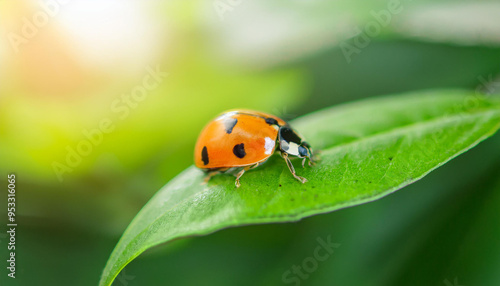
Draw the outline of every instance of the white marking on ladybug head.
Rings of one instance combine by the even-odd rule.
[[[264,145],[265,150],[265,154],[269,155],[273,153],[275,145],[275,141],[268,137],[265,137],[265,147]]]
[[[288,146],[288,148],[285,152],[291,155],[295,156],[299,156],[299,152],[298,147],[300,146],[296,143],[292,142],[287,142]],[[281,142],[286,142],[284,141],[283,141]]]

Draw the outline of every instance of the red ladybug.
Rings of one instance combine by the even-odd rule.
[[[311,146],[285,121],[275,116],[260,112],[248,110],[232,110],[222,114],[208,124],[202,131],[196,143],[194,154],[195,165],[208,174],[206,181],[216,174],[224,172],[236,173],[236,187],[240,187],[240,179],[244,172],[258,166],[266,161],[277,150],[287,164],[293,176],[303,184],[308,180],[297,175],[288,155],[303,158],[302,164],[304,168],[307,158],[310,166],[313,162]]]

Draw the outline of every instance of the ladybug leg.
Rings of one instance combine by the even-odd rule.
[[[308,163],[310,167],[314,166],[316,163],[314,161],[310,160],[309,161]]]
[[[241,186],[240,181],[241,176],[245,173],[245,171],[249,170],[250,169],[256,168],[261,163],[257,163],[255,164],[250,166],[244,167],[241,171],[236,174],[236,179],[235,184],[238,189]]]
[[[245,173],[246,169],[244,168],[239,172],[238,172],[236,176],[236,180],[235,182],[236,188],[239,188],[241,186],[240,181],[241,176]]]
[[[248,169],[253,169],[259,166],[261,163],[259,163],[261,162],[257,163],[253,165],[252,164],[249,168],[248,166]]]
[[[309,159],[309,166],[313,166],[317,163],[315,162],[320,160],[320,159],[319,155],[320,151],[316,151],[313,156],[312,155]]]
[[[295,170],[292,163],[288,157],[288,154],[283,152],[284,153],[281,153],[282,156],[285,160],[290,171],[294,177],[302,183],[308,182],[307,181],[307,179],[303,177],[297,176]]]
[[[308,165],[312,167],[312,166],[316,165],[316,160],[313,160],[313,158],[309,158]]]

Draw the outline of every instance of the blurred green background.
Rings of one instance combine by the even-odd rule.
[[[96,285],[107,258],[129,222],[154,193],[178,173],[192,164],[192,152],[198,133],[206,122],[225,109],[248,108],[272,113],[289,120],[324,107],[374,96],[431,88],[464,88],[492,94],[500,88],[500,1],[359,0],[315,1],[110,1],[97,2],[48,0],[44,1],[0,1],[0,168],[7,186],[7,173],[17,174],[17,279],[7,278],[5,267],[1,267],[0,285]],[[418,182],[377,202],[309,218],[297,223],[254,226],[223,230],[210,236],[184,239],[145,253],[128,265],[113,285],[284,285],[282,274],[313,254],[318,238],[330,238],[341,246],[300,285],[500,285],[500,217],[497,210],[500,203],[500,138],[498,134]],[[7,258],[5,223],[0,224],[0,258]],[[6,220],[6,203],[1,204],[0,213]],[[2,188],[2,202],[6,202],[6,188]]]

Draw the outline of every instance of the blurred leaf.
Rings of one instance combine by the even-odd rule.
[[[448,231],[445,235],[453,238],[455,233],[459,233],[464,228],[464,224],[469,222],[462,238],[462,243],[453,254],[453,260],[449,261],[447,272],[449,278],[455,277],[452,275],[458,275],[465,285],[500,285],[500,276],[497,270],[500,266],[500,230],[500,216],[498,216],[498,207],[500,204],[500,164],[497,164],[496,169],[490,179],[485,181],[488,185],[484,192],[481,192],[481,198],[475,198],[475,200],[469,200],[470,207],[459,209],[455,209],[457,215],[447,224],[448,229],[452,228],[455,232]],[[469,187],[471,194],[478,191],[475,184]],[[469,214],[473,214],[470,219],[464,216]]]
[[[498,35],[500,31],[500,23],[497,18],[500,12],[500,2],[486,0],[488,1],[450,1],[444,2],[433,1],[418,5],[406,13],[404,17],[399,17],[394,23],[393,27],[401,36],[416,38],[421,40],[445,43],[450,43],[466,45],[475,45],[496,46],[500,46],[500,39]]]
[[[457,91],[433,91],[362,101],[320,111],[295,122],[294,126],[303,133],[313,146],[321,151],[321,161],[313,168],[299,169],[299,173],[310,180],[307,184],[301,185],[290,175],[286,165],[275,157],[262,169],[244,175],[241,189],[235,190],[233,177],[227,176],[217,176],[207,185],[201,185],[203,173],[192,166],[174,179],[155,195],[136,217],[125,232],[108,261],[101,280],[101,285],[109,285],[123,267],[145,250],[161,243],[192,235],[204,235],[226,227],[260,223],[296,221],[304,217],[376,200],[419,179],[456,156],[464,152],[494,133],[500,126],[500,103],[487,100],[471,92]]]
[[[349,101],[380,95],[401,93],[415,90],[452,88],[479,90],[489,93],[495,93],[495,86],[499,86],[500,78],[493,77],[499,73],[500,48],[454,46],[432,43],[425,43],[413,41],[386,41],[374,41],[369,48],[358,55],[353,55],[351,64],[346,61],[340,48],[332,49],[321,53],[304,61],[310,74],[312,90],[308,102],[300,108],[299,114],[304,114],[315,111],[325,106],[330,106]]]
[[[485,174],[478,180],[457,190],[454,197],[448,198],[450,203],[441,203],[439,208],[429,209],[420,219],[419,224],[414,226],[411,230],[407,227],[407,232],[412,234],[409,243],[405,245],[405,251],[395,251],[393,256],[387,257],[387,267],[389,274],[379,277],[378,285],[441,285],[445,279],[452,281],[456,276],[461,281],[460,285],[498,285],[499,279],[495,269],[498,269],[499,263],[496,255],[500,253],[498,245],[499,229],[497,216],[492,214],[498,207],[499,198],[498,179],[498,163],[495,170]],[[419,266],[419,271],[427,273],[414,280],[414,273],[411,269]],[[391,245],[385,245],[387,250]]]
[[[275,65],[306,57],[328,48],[342,46],[347,50],[357,53],[369,48],[373,40],[382,37],[390,39],[406,39],[410,38],[428,42],[449,43],[460,45],[493,46],[498,47],[500,43],[498,35],[500,31],[500,23],[497,16],[500,10],[500,4],[492,0],[469,1],[446,1],[376,0],[360,1],[339,0],[335,1],[290,1],[255,1],[232,5],[223,13],[218,12],[212,5],[206,5],[207,25],[219,36],[214,38],[219,52],[233,61],[242,61],[257,67]],[[355,39],[355,44],[345,42],[350,39]]]

